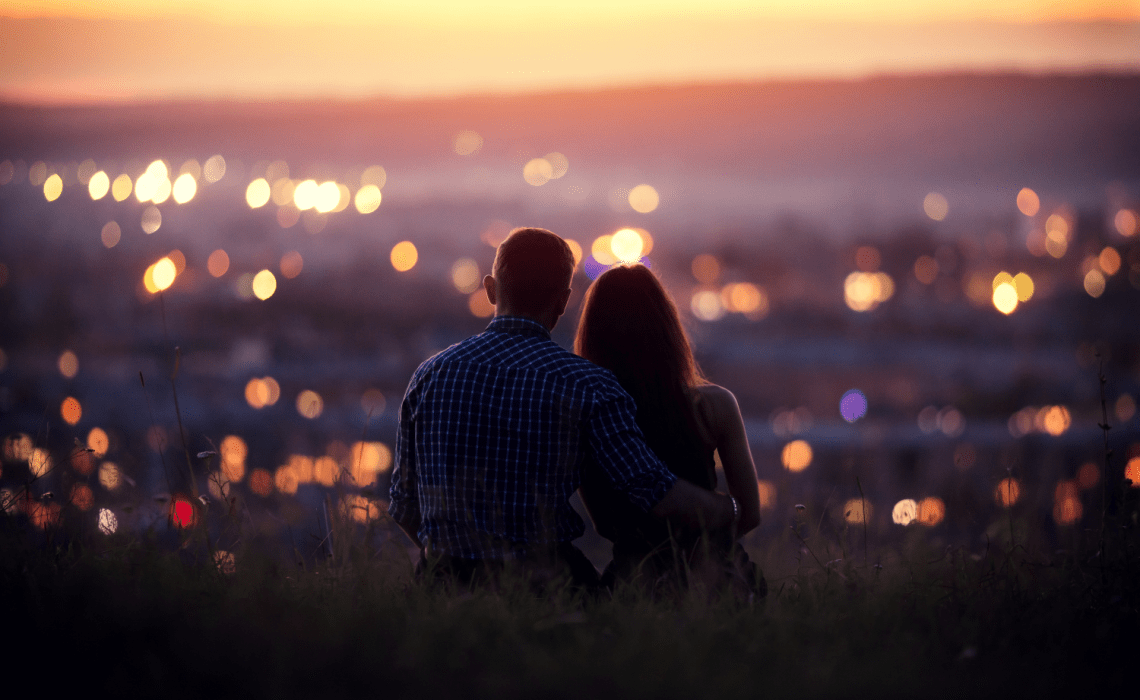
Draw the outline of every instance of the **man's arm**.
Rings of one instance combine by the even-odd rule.
[[[730,496],[716,492],[708,491],[679,478],[674,485],[650,511],[653,515],[674,521],[690,529],[708,528],[714,530],[728,528],[734,524],[736,512]]]

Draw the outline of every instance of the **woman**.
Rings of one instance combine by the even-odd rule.
[[[582,476],[581,496],[599,534],[613,542],[614,559],[607,568],[602,583],[638,579],[654,585],[661,583],[686,584],[695,571],[719,584],[730,578],[756,592],[764,584],[735,538],[753,529],[760,521],[756,473],[738,405],[733,393],[704,379],[694,359],[675,305],[654,274],[643,265],[613,267],[601,275],[586,292],[574,352],[613,372],[637,405],[637,421],[650,447],[676,475],[711,491],[717,484],[714,450],[719,455],[728,489],[739,505],[739,519],[734,533],[673,533],[666,522],[638,510],[617,491],[599,471],[588,464]]]

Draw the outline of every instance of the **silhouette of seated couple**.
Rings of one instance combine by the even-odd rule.
[[[429,580],[494,585],[507,572],[518,573],[539,590],[563,584],[590,591],[624,581],[654,590],[683,590],[696,582],[762,593],[763,582],[736,539],[760,523],[756,474],[739,408],[732,392],[702,379],[675,305],[654,274],[643,265],[617,266],[600,275],[586,291],[573,354],[552,341],[550,333],[566,310],[575,263],[570,247],[559,236],[542,228],[515,229],[498,248],[492,271],[482,282],[496,313],[486,330],[427,359],[412,376],[401,406],[388,512],[422,551],[416,574]],[[572,541],[583,535],[585,524],[569,502],[577,490],[599,534],[613,542],[613,558],[602,575]],[[729,494],[718,493],[714,451],[719,454]]]

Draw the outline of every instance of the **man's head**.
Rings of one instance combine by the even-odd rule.
[[[498,315],[517,315],[533,318],[552,328],[564,311],[570,292],[570,285],[575,266],[573,254],[568,244],[557,235],[545,229],[533,228],[519,228],[512,231],[498,248],[491,276],[484,277],[484,285]]]

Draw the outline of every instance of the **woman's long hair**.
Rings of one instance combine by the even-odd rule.
[[[671,466],[672,457],[684,458],[696,432],[689,389],[706,382],[694,358],[676,306],[653,272],[644,266],[637,264],[612,268],[599,276],[586,292],[574,346],[577,354],[613,372],[638,406],[637,420],[651,448]]]

